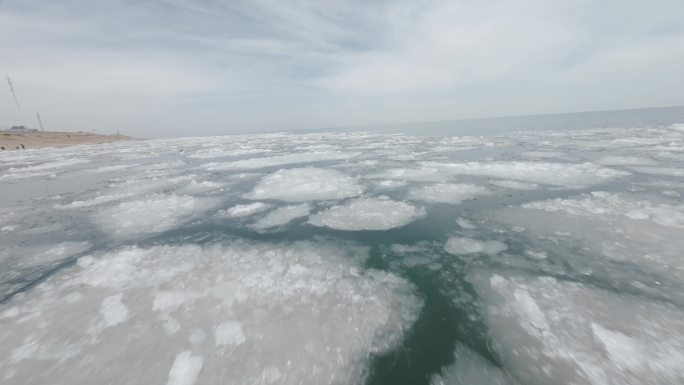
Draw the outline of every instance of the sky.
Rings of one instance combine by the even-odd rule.
[[[22,123],[37,128],[36,112],[40,112],[46,129],[116,132],[142,137],[190,136],[396,123],[482,117],[678,105],[684,104],[684,0],[585,0],[436,0],[388,1],[150,0],[146,1],[112,0],[0,0],[0,69],[12,78],[22,110],[20,114],[4,81],[0,88],[0,128]]]

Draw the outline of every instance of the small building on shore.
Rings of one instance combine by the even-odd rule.
[[[6,132],[14,133],[33,132],[37,130],[35,129],[30,129],[22,125],[16,125],[18,126],[13,126],[8,129],[4,130]]]

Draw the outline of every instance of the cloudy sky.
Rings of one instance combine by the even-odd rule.
[[[6,71],[13,80],[28,126],[36,126],[35,112],[39,110],[48,129],[114,131],[140,136],[177,136],[357,125],[684,104],[684,1],[680,0],[517,0],[388,1],[186,0],[53,0],[0,0],[0,71]],[[21,120],[6,83],[0,89],[0,128]]]

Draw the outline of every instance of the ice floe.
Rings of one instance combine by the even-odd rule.
[[[166,195],[153,195],[145,199],[123,202],[115,206],[102,209],[94,214],[93,218],[105,233],[115,238],[135,238],[142,234],[154,234],[170,230],[197,217],[217,204],[209,198],[199,198],[188,196]]]
[[[389,273],[361,268],[368,255],[368,248],[323,242],[265,243],[237,241],[218,244],[121,248],[82,258],[76,266],[66,269],[0,309],[0,369],[5,384],[84,383],[163,383],[179,385],[213,383],[239,384],[264,383],[350,384],[363,382],[372,355],[384,353],[397,346],[420,312],[421,302],[410,282]],[[132,369],[131,362],[148,370]]]
[[[353,200],[341,205],[335,206],[311,216],[309,222],[316,226],[327,227],[339,230],[355,231],[362,230],[386,230],[406,225],[426,214],[424,210],[404,202],[392,200],[386,197],[378,197],[376,198],[361,198]]]
[[[235,218],[242,218],[250,216],[270,209],[272,205],[266,203],[260,202],[252,202],[254,203],[243,204],[239,204],[232,207],[228,209],[219,211],[219,213],[228,217]]]
[[[480,195],[486,195],[491,192],[484,187],[471,184],[450,184],[443,183],[439,184],[432,184],[411,188],[408,193],[408,199],[434,203],[441,203],[458,204],[465,200],[470,200],[475,198]]]
[[[433,167],[424,167],[422,168],[395,168],[384,170],[378,173],[368,175],[365,177],[372,179],[382,179],[397,180],[419,182],[443,182],[449,180],[451,176],[437,168]]]
[[[491,184],[500,187],[516,190],[534,190],[540,187],[536,184],[532,183],[528,183],[516,181],[506,180],[494,180],[488,182]]]
[[[637,165],[648,166],[652,165],[657,164],[653,159],[644,157],[632,156],[605,156],[594,161],[594,163],[606,166],[618,166]]]
[[[270,157],[254,158],[229,162],[217,162],[205,164],[205,168],[210,171],[243,170],[247,170],[295,164],[321,162],[322,161],[345,160],[355,158],[361,154],[357,152],[330,152],[323,151],[321,152],[299,153],[274,156]]]
[[[684,177],[684,168],[663,167],[647,166],[632,166],[628,168],[637,173],[664,176]]]
[[[338,171],[327,169],[309,167],[307,168],[283,169],[268,175],[258,181],[251,193],[244,195],[250,199],[272,199],[293,202],[301,202],[321,200],[341,199],[360,195],[365,189],[355,179]]]
[[[610,215],[615,216],[623,216],[636,220],[649,220],[661,225],[671,227],[684,228],[684,205],[654,204],[645,200],[631,199],[622,194],[614,194],[606,192],[592,192],[591,194],[575,199],[556,199],[545,201],[539,201],[523,204],[523,208],[538,209],[553,212],[559,211],[573,215],[594,216]]]
[[[445,244],[445,249],[448,253],[456,255],[479,254],[495,255],[503,251],[507,250],[506,244],[500,241],[494,240],[482,241],[470,238],[462,237],[450,237]]]
[[[177,355],[169,372],[167,385],[194,385],[196,382],[203,365],[203,357],[196,355],[192,355],[192,351],[183,351]]]
[[[573,282],[565,282],[546,276],[505,275],[496,273],[476,272],[470,278],[481,298],[493,348],[498,354],[504,366],[520,383],[533,385],[554,383],[599,385],[616,383],[627,384],[674,384],[684,382],[684,325],[681,321],[684,312],[676,307],[649,299],[607,291]]]
[[[255,229],[261,230],[283,225],[288,223],[295,219],[306,216],[309,214],[312,209],[311,205],[307,203],[302,203],[304,204],[290,205],[277,208],[267,214],[252,224],[251,227]]]
[[[579,164],[568,163],[530,162],[512,161],[510,162],[483,162],[449,163],[427,162],[423,163],[426,167],[438,169],[446,173],[469,175],[477,175],[526,181],[557,186],[570,187],[580,187],[605,182],[629,175],[629,172],[601,167],[591,163],[583,163]]]

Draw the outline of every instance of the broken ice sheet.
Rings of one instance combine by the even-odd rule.
[[[567,274],[579,276],[589,275],[603,278],[606,284],[626,290],[629,286],[684,305],[684,290],[681,283],[684,278],[684,263],[680,254],[684,247],[684,240],[680,235],[684,226],[684,206],[666,203],[655,195],[640,195],[602,192],[594,192],[573,197],[530,202],[519,208],[507,208],[496,211],[496,220],[509,226],[523,226],[526,230],[524,234],[532,237],[527,240],[534,248],[548,251],[547,257],[562,264]]]
[[[512,161],[510,162],[478,162],[456,163],[422,162],[424,166],[437,169],[448,174],[478,175],[499,178],[504,178],[536,183],[575,188],[604,182],[629,175],[629,172],[602,167],[589,163],[566,163],[532,162]]]
[[[433,184],[416,187],[411,188],[408,193],[408,198],[414,200],[436,203],[441,203],[458,204],[465,200],[475,199],[478,195],[486,195],[491,194],[489,190],[483,187],[471,184],[451,184],[441,183],[439,184]]]
[[[507,249],[506,243],[496,240],[491,240],[483,241],[475,239],[463,237],[450,237],[445,245],[445,251],[451,254],[458,255],[478,254],[495,255]]]
[[[599,385],[616,383],[625,384],[675,384],[684,382],[684,325],[681,321],[684,311],[674,306],[646,298],[613,292],[574,282],[564,282],[548,276],[512,275],[507,273],[485,270],[475,270],[469,278],[477,291],[484,310],[493,348],[499,356],[505,369],[522,384],[539,385],[554,383]]]
[[[283,206],[275,209],[253,223],[251,227],[258,230],[262,230],[284,225],[295,219],[303,217],[308,215],[313,207],[310,204],[304,203],[303,204]]]
[[[309,383],[348,384],[361,382],[369,364],[369,356],[394,348],[417,317],[422,304],[412,284],[390,273],[361,268],[369,253],[364,247],[323,242],[278,243],[235,241],[221,244],[121,248],[81,258],[76,266],[62,271],[23,296],[3,305],[0,320],[0,370],[5,384],[86,383],[161,383],[188,384]],[[130,370],[132,361],[151,370]]]

